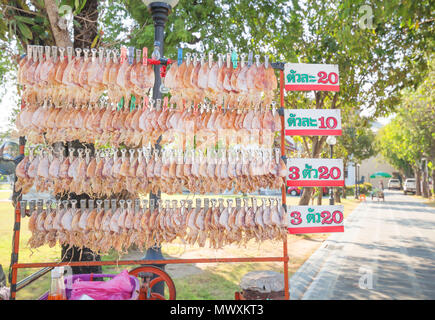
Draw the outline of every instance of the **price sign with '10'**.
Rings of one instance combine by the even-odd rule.
[[[292,234],[316,233],[339,232],[344,232],[344,226],[343,222],[344,218],[343,213],[343,205],[330,205],[328,206],[291,206],[288,208],[289,220],[288,231]]]
[[[312,136],[331,135],[342,135],[341,116],[339,109],[284,109],[285,125],[285,134],[288,135]]]
[[[316,187],[321,186],[330,187],[344,186],[343,159],[329,159],[307,158],[294,158],[292,159],[288,159],[287,164],[288,173],[286,178],[287,186],[295,186]]]

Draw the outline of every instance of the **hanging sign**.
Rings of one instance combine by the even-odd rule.
[[[312,90],[317,91],[339,91],[339,76],[338,65],[324,64],[308,64],[286,63],[284,68],[285,82],[285,89],[289,91],[308,91]]]
[[[337,232],[344,232],[344,226],[343,222],[344,218],[343,213],[343,205],[328,205],[326,206],[288,206],[289,221],[288,230],[290,234],[322,233]]]
[[[341,114],[339,109],[284,109],[285,125],[285,135],[313,136],[334,135],[342,135]]]
[[[343,161],[342,159],[330,159],[308,158],[289,158],[287,161],[287,165],[288,173],[286,178],[287,186],[318,187],[326,186],[327,187],[337,187],[344,186]]]

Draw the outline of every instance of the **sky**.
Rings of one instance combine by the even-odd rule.
[[[0,102],[0,132],[4,132],[10,127],[9,118],[12,114],[12,111],[15,106],[17,106],[18,101],[18,97],[17,93],[16,86],[12,80],[8,79],[5,86],[6,87],[5,94],[2,98]]]

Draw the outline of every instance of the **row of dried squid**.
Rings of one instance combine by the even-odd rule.
[[[28,143],[49,143],[78,140],[89,143],[109,144],[116,147],[122,144],[130,146],[146,146],[150,144],[154,145],[158,138],[162,135],[161,144],[183,141],[177,137],[196,138],[197,147],[214,145],[220,140],[226,139],[224,145],[239,144],[248,145],[252,139],[258,144],[272,146],[274,133],[281,130],[281,119],[276,109],[244,110],[233,110],[214,108],[203,106],[197,109],[187,108],[179,110],[170,108],[165,103],[161,109],[148,104],[148,99],[144,99],[144,105],[131,111],[127,109],[118,110],[110,107],[88,108],[59,108],[44,106],[29,105],[18,113],[16,121],[19,136],[27,136]]]
[[[122,192],[124,190],[134,194],[160,191],[168,194],[181,193],[185,190],[195,193],[218,193],[234,189],[235,193],[242,192],[247,193],[256,191],[261,188],[274,189],[280,189],[287,172],[286,166],[277,148],[274,155],[272,149],[266,150],[207,150],[206,154],[202,152],[175,150],[164,150],[160,152],[146,148],[138,149],[129,149],[127,154],[127,149],[105,149],[97,150],[95,156],[90,155],[91,150],[69,148],[69,156],[64,156],[64,151],[55,151],[51,148],[38,148],[39,154],[35,155],[32,147],[28,154],[17,166],[15,189],[25,193],[34,185],[38,191],[53,190],[55,194],[74,193],[79,194],[84,193],[101,197]]]
[[[97,49],[82,49],[76,48],[74,57],[72,48],[68,46],[66,59],[64,53],[66,49],[46,46],[45,55],[43,46],[29,46],[27,56],[20,61],[18,73],[18,83],[25,86],[23,97],[26,101],[31,103],[42,102],[49,99],[56,105],[74,104],[79,105],[97,102],[106,91],[110,102],[116,104],[122,100],[129,101],[133,95],[137,98],[146,96],[154,85],[155,76],[153,66],[147,63],[148,59],[141,56],[141,50],[137,50],[134,58],[134,50],[127,55],[126,48],[122,48],[120,57],[116,50],[105,50],[101,47],[97,55]],[[192,60],[189,53],[180,65],[173,63],[169,69],[163,82],[167,89],[171,90],[171,102],[180,106],[198,105],[206,98],[216,104],[234,108],[243,108],[247,105],[271,104],[277,85],[277,80],[273,69],[266,56],[264,63],[260,63],[260,56],[256,56],[256,62],[245,63],[243,54],[241,61],[236,67],[230,60],[230,54],[224,55],[219,54],[217,63],[214,59],[211,52],[206,63],[204,53],[199,60],[195,53]]]
[[[149,207],[146,199],[141,207],[139,199],[133,200],[112,200],[96,201],[97,207],[94,206],[94,200],[88,200],[88,206],[85,199],[80,201],[80,208],[76,208],[77,200],[61,201],[47,203],[45,210],[40,201],[38,206],[31,206],[30,213],[30,219],[28,225],[32,235],[28,242],[29,248],[36,248],[46,244],[52,247],[57,243],[70,246],[87,247],[97,253],[106,253],[112,248],[120,253],[125,253],[133,244],[141,249],[172,242],[178,238],[185,244],[192,245],[206,246],[207,239],[210,248],[218,249],[230,244],[244,244],[252,239],[258,241],[282,239],[286,235],[288,224],[288,216],[277,198],[262,198],[262,205],[257,205],[257,198],[245,199],[242,206],[240,198],[236,199],[236,204],[233,208],[233,200],[229,198],[224,206],[224,199],[217,199],[198,199],[194,208],[192,200],[180,201],[180,206],[177,200],[166,200],[164,208],[160,199],[155,207],[152,199]]]
[[[164,80],[164,84],[171,91],[171,103],[179,105],[197,105],[206,98],[216,104],[231,108],[245,108],[246,105],[252,105],[257,106],[263,103],[268,105],[273,101],[274,93],[277,88],[277,80],[274,70],[269,62],[266,55],[264,63],[260,63],[260,55],[255,55],[256,61],[254,62],[245,63],[245,55],[241,54],[241,61],[235,66],[231,60],[231,54],[218,54],[218,61],[213,61],[213,54],[209,53],[207,63],[205,60],[205,55],[202,54],[200,60],[195,53],[192,60],[189,54],[186,59],[179,65],[176,63],[172,64]]]
[[[122,97],[129,101],[132,94],[138,97],[142,97],[148,94],[150,90],[154,85],[155,78],[153,65],[147,63],[148,59],[141,59],[141,50],[137,50],[135,61],[127,59],[126,54],[119,56],[115,50],[105,50],[100,48],[97,55],[97,49],[83,49],[77,48],[73,57],[73,47],[67,47],[67,54],[65,58],[65,48],[45,46],[45,55],[43,46],[28,46],[27,55],[19,62],[18,83],[25,86],[23,97],[27,102],[33,103],[42,102],[49,99],[56,105],[96,103],[106,91],[111,103],[118,103]]]

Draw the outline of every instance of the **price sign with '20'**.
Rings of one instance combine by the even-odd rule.
[[[343,222],[344,218],[343,213],[343,205],[330,205],[328,206],[290,206],[288,210],[289,220],[288,231],[292,234],[315,233],[340,232],[344,232],[344,226]]]
[[[327,187],[344,186],[343,159],[329,159],[307,158],[294,158],[292,159],[288,159],[287,164],[288,173],[286,178],[287,182],[287,186],[299,186],[312,187],[323,186]]]
[[[339,91],[340,86],[339,81],[339,74],[338,65],[326,64],[308,64],[286,63],[284,68],[285,82],[285,89],[289,91],[308,91],[312,90],[317,91]]]

